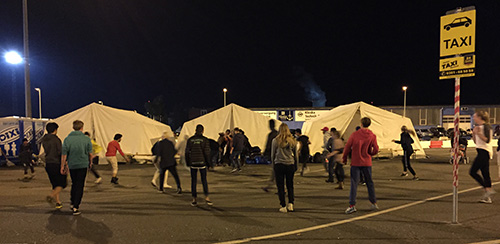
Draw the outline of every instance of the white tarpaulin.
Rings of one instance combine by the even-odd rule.
[[[248,138],[251,145],[260,147],[263,152],[265,148],[268,133],[270,132],[269,125],[270,118],[235,104],[230,104],[224,107],[207,114],[184,123],[177,143],[180,153],[183,154],[187,139],[195,134],[196,125],[201,124],[204,126],[204,136],[212,139],[217,140],[220,132],[224,132],[228,129],[233,129],[237,127],[243,130]],[[277,130],[281,123],[275,119],[276,128]]]
[[[302,129],[303,134],[309,136],[311,143],[310,147],[311,153],[322,152],[323,139],[322,128],[326,127],[330,128],[335,127],[346,141],[355,130],[356,127],[360,125],[360,119],[364,117],[370,118],[372,123],[369,128],[376,135],[378,144],[381,149],[390,149],[396,155],[402,155],[402,150],[400,145],[391,141],[400,139],[401,128],[404,124],[411,130],[415,130],[411,120],[402,116],[362,102],[355,103],[339,106],[327,112],[323,113],[318,117],[304,123]],[[412,136],[414,142],[413,147],[419,157],[426,156],[417,136]]]
[[[58,134],[62,141],[72,130],[72,122],[75,120],[80,120],[84,122],[83,132],[88,131],[95,138],[97,143],[103,147],[105,152],[108,143],[113,139],[114,135],[118,133],[124,135],[120,144],[124,153],[129,154],[151,154],[152,140],[161,137],[163,132],[167,132],[174,136],[170,126],[151,119],[133,111],[118,109],[94,103],[93,103],[52,120],[59,125]]]

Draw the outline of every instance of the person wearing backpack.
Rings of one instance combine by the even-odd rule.
[[[485,192],[483,196],[478,202],[490,204],[492,203],[491,196],[492,194],[496,193],[492,188],[491,180],[489,170],[489,161],[493,156],[493,149],[491,143],[492,135],[493,135],[491,127],[489,123],[489,114],[484,111],[477,111],[473,116],[473,120],[476,125],[473,130],[472,136],[473,140],[476,145],[477,156],[474,161],[470,169],[469,175],[473,178],[483,187]],[[477,173],[480,169],[481,171],[482,177]]]
[[[195,131],[195,135],[188,139],[185,151],[186,163],[189,168],[190,166],[191,178],[191,187],[192,195],[193,199],[190,206],[197,206],[197,175],[199,170],[200,173],[205,199],[207,205],[212,206],[213,204],[210,200],[207,179],[207,166],[209,165],[210,155],[210,144],[208,138],[203,136],[204,128],[202,124],[197,124]]]

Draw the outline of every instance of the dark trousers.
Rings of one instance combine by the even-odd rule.
[[[25,160],[27,161],[23,161],[22,164],[24,168],[24,174],[28,174],[28,167],[31,171],[31,173],[34,173],[35,172],[33,164],[34,163],[30,160]]]
[[[162,191],[163,191],[165,178],[165,174],[167,170],[169,171],[174,178],[176,182],[177,188],[180,189],[181,187],[181,185],[179,177],[175,165],[167,167],[161,168],[160,169],[160,176],[159,190]]]
[[[376,199],[373,180],[372,179],[372,168],[371,166],[367,167],[365,167],[351,166],[350,172],[351,174],[351,186],[349,198],[349,204],[351,205],[355,205],[356,203],[357,187],[358,187],[360,174],[362,172],[364,176],[369,196],[369,201],[372,203],[376,203]]]
[[[486,188],[486,187],[490,187],[492,186],[491,181],[489,170],[489,152],[483,149],[476,149],[478,154],[473,163],[471,167],[469,172],[470,176],[476,180],[480,185]],[[482,177],[478,174],[478,170],[481,170]]]
[[[334,181],[334,171],[335,161],[334,163],[333,158],[328,158],[328,181]]]
[[[234,169],[240,169],[241,167],[240,163],[240,159],[239,158],[242,152],[243,151],[233,151],[231,154],[231,162]]]
[[[343,164],[338,162],[336,162],[335,165],[334,172],[338,182],[343,182],[345,177],[345,173],[343,168]]]
[[[416,174],[416,173],[412,167],[410,161],[411,156],[413,153],[413,151],[410,151],[404,150],[404,154],[402,158],[403,170],[405,173],[408,169],[411,173],[411,174],[415,176]]]
[[[285,181],[286,183],[287,190],[288,196],[288,202],[293,204],[294,202],[294,192],[293,181],[295,170],[294,165],[287,165],[278,163],[274,165],[274,171],[276,180],[276,184],[278,191],[278,196],[280,201],[280,205],[284,207],[286,206],[285,197]]]
[[[302,170],[307,167],[307,164],[309,160],[309,156],[310,157],[309,153],[305,154],[302,154],[302,152],[299,156],[299,163],[303,164],[302,165]]]
[[[90,170],[93,174],[95,177],[96,178],[100,178],[100,176],[96,169],[94,168],[97,166],[93,165],[90,169]]]
[[[203,187],[204,195],[206,196],[210,195],[209,194],[207,179],[207,168],[191,168],[191,185],[192,197],[195,198],[197,197],[197,173],[199,170],[200,174]]]
[[[87,173],[87,168],[83,168],[79,169],[69,169],[72,181],[71,194],[71,203],[74,207],[78,209],[81,203],[82,198],[83,196],[85,181]]]

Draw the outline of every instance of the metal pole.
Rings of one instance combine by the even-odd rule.
[[[406,88],[404,91],[404,106],[403,117],[406,117]]]
[[[41,89],[39,88],[37,88],[37,90],[39,94],[38,93],[39,97],[39,116],[41,120],[42,118],[42,112],[41,97]]]
[[[223,89],[224,97],[224,108],[226,105],[226,97],[227,89],[225,88]]]
[[[23,8],[23,28],[24,50],[24,54],[25,76],[25,116],[29,118],[33,117],[32,116],[31,96],[30,79],[29,62],[28,27],[28,17],[27,0],[23,0],[22,4]]]
[[[454,107],[455,111],[454,118],[454,139],[453,146],[454,150],[453,165],[453,213],[452,224],[458,224],[458,169],[459,163],[458,159],[459,153],[459,139],[460,133],[459,129],[460,119],[460,79],[458,76],[455,80],[455,97],[454,102],[455,100]]]

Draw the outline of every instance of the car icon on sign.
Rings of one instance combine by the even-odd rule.
[[[472,21],[470,18],[466,17],[462,17],[454,19],[451,23],[444,26],[444,29],[448,31],[452,28],[462,26],[468,27],[471,25]]]

